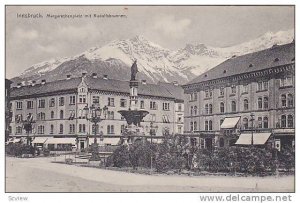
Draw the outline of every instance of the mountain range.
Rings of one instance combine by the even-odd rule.
[[[17,77],[10,79],[16,84],[20,82],[26,83],[32,80],[39,81],[43,79],[50,81],[66,78],[67,73],[73,77],[80,76],[84,70],[89,74],[96,73],[100,76],[106,75],[110,78],[124,80],[130,79],[130,68],[134,60],[137,60],[138,69],[139,69],[138,79],[142,80],[146,80],[152,83],[160,81],[169,82],[177,81],[181,84],[185,83],[229,58],[236,56],[258,51],[272,47],[275,44],[284,44],[292,42],[294,38],[294,30],[288,30],[286,31],[280,31],[275,33],[269,32],[255,39],[236,45],[228,47],[213,47],[201,43],[187,44],[185,47],[175,51],[164,48],[148,40],[141,36],[136,36],[130,39],[116,40],[109,43],[103,46],[95,47],[91,48],[84,52],[72,57],[66,57],[48,60],[31,66]]]

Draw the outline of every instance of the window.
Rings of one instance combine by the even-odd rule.
[[[262,128],[262,117],[258,117],[258,128]]]
[[[209,114],[212,114],[213,109],[212,104],[209,104]]]
[[[41,112],[39,114],[38,112],[37,120],[45,120],[45,113]]]
[[[143,100],[141,100],[140,103],[140,108],[143,109],[145,108],[145,105],[143,104],[145,104]]]
[[[64,111],[62,110],[60,110],[60,119],[64,119]]]
[[[69,99],[69,105],[74,105],[76,102],[76,97],[74,96],[70,96]]]
[[[194,115],[197,115],[198,110],[196,105],[195,107],[194,105]]]
[[[114,98],[110,98],[109,96],[108,101],[108,106],[115,106],[114,103]]]
[[[209,129],[211,132],[213,128],[212,125],[212,121],[210,119],[209,124]]]
[[[286,99],[286,95],[282,94],[284,95],[281,95],[281,101],[282,107],[286,107],[286,103],[287,103]]]
[[[123,133],[125,129],[125,125],[121,125],[121,135]]]
[[[209,114],[209,105],[207,104],[205,104],[205,114]]]
[[[108,125],[107,128],[107,134],[114,134],[114,125]]]
[[[15,119],[16,123],[20,123],[23,122],[22,114],[19,114],[15,116]]]
[[[108,111],[108,119],[109,119],[113,120],[114,118],[114,111]]]
[[[22,110],[22,102],[21,101],[17,101],[16,104],[16,109],[18,110]]]
[[[194,128],[193,126],[194,131],[197,131],[197,122],[195,120],[194,124]]]
[[[208,131],[209,127],[209,125],[208,121],[205,121],[205,131]]]
[[[269,85],[268,81],[264,81],[263,84],[263,90],[268,90],[268,83]]]
[[[262,98],[258,98],[258,109],[262,109]]]
[[[22,127],[21,126],[17,126],[16,129],[16,134],[22,134]]]
[[[64,97],[60,97],[59,100],[59,106],[64,106]]]
[[[70,110],[70,113],[69,120],[73,120],[75,117],[75,110]]]
[[[231,103],[231,108],[232,112],[236,112],[236,103],[237,102],[233,101]]]
[[[224,103],[222,101],[220,104],[220,112],[223,113],[225,112],[224,105]]]
[[[170,110],[170,103],[166,102],[164,102],[163,105],[163,110],[168,111]]]
[[[248,84],[244,84],[243,87],[243,93],[247,93],[248,91]]]
[[[250,110],[249,109],[249,104],[248,99],[244,99],[244,111]]]
[[[264,102],[263,106],[264,104],[264,109],[268,109],[269,108],[268,97],[264,97]]]
[[[268,117],[264,117],[263,120],[263,128],[268,128]]]
[[[69,134],[74,134],[75,132],[75,124],[70,124],[69,127]]]
[[[190,108],[190,115],[192,116],[194,111],[193,110],[194,107],[192,105]]]
[[[183,116],[182,114],[179,114],[177,120],[178,123],[182,123],[183,122],[183,118],[182,120]]]
[[[248,118],[243,118],[243,127],[244,129],[248,129],[249,125],[248,127]]]
[[[263,82],[261,81],[262,82],[258,82],[257,85],[257,89],[258,91],[262,91],[263,89]]]
[[[49,107],[54,107],[55,105],[55,98],[51,98],[49,102]]]
[[[224,87],[220,87],[219,90],[219,94],[220,96],[224,96]]]
[[[281,118],[281,126],[282,128],[286,128],[286,115],[282,115]]]
[[[52,120],[53,118],[54,120],[54,111],[51,111],[50,115]]]
[[[54,132],[54,125],[50,125],[50,134],[53,134]]]
[[[79,103],[86,103],[86,95],[79,95]]]
[[[294,104],[293,99],[293,95],[292,94],[288,94],[287,98],[288,102],[288,107],[293,107],[293,102]]]
[[[197,93],[195,92],[193,93],[191,93],[190,96],[190,101],[197,101]]]
[[[236,94],[236,89],[237,89],[235,85],[232,85],[231,88],[231,92],[232,94]]]
[[[156,121],[156,114],[150,114],[150,121]]]
[[[27,101],[27,109],[33,109],[33,101]]]
[[[193,122],[190,122],[190,131],[193,132],[193,128],[194,126]]]
[[[177,131],[180,135],[182,132],[182,126],[178,126],[178,131]]]
[[[155,110],[157,109],[157,106],[155,101],[150,101],[150,109]]]
[[[224,138],[220,138],[219,142],[219,146],[222,147],[224,147]]]
[[[39,103],[38,108],[45,108],[45,99],[39,99],[38,103],[38,105]]]
[[[59,131],[60,134],[63,134],[63,124],[60,124]]]
[[[92,99],[92,103],[95,104],[99,104],[100,102],[100,97],[98,96],[93,96]]]
[[[79,133],[85,133],[86,128],[85,130],[85,124],[79,124]]]
[[[44,134],[44,127],[45,126],[42,125],[38,126],[38,132],[36,133],[40,134]]]
[[[126,107],[126,99],[120,99],[120,107]]]
[[[95,134],[95,131],[97,135],[99,132],[99,125],[96,125],[96,127],[93,123],[92,128],[92,134]]]
[[[178,111],[182,111],[182,105],[180,104],[178,104]]]
[[[292,115],[288,115],[287,121],[288,119],[287,125],[288,123],[288,128],[293,128],[294,126],[293,116]]]
[[[224,121],[224,119],[220,119],[220,127]]]
[[[205,92],[205,97],[207,98],[211,98],[213,93],[212,90],[213,89],[206,89]]]
[[[282,78],[280,80],[280,87],[286,87],[293,86],[293,78],[290,76],[286,76],[288,77]]]

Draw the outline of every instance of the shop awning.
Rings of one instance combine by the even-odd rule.
[[[48,144],[70,144],[75,145],[76,143],[76,138],[48,138],[45,143]]]
[[[253,133],[253,144],[256,145],[264,145],[270,137],[271,133]],[[251,145],[252,133],[242,133],[239,137],[235,144],[238,145]]]
[[[105,144],[117,145],[119,143],[120,139],[121,138],[118,137],[114,138],[104,138],[102,143]],[[91,138],[90,136],[89,141],[90,146],[92,143],[94,143],[94,138]],[[100,141],[100,139],[101,138],[97,137],[97,142],[99,145]]]
[[[235,127],[239,121],[240,119],[240,117],[227,117],[229,118],[225,118],[225,119],[221,125],[222,130],[223,129],[226,129],[235,128]]]
[[[43,144],[47,141],[48,137],[35,137],[35,138],[32,142],[33,144],[38,143],[39,144]]]

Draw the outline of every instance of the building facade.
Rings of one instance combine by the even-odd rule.
[[[247,145],[252,144],[262,145],[271,140],[273,145],[280,150],[284,147],[294,146],[295,126],[294,122],[295,118],[295,105],[294,101],[295,95],[295,45],[293,41],[292,43],[284,45],[275,45],[271,48],[261,51],[231,58],[199,76],[187,84],[183,86],[185,97],[185,110],[184,129],[186,133],[193,137],[194,142],[205,148],[222,147],[237,144]]]
[[[72,78],[69,74],[66,79],[47,83],[44,79],[39,85],[34,82],[25,86],[21,84],[11,89],[11,104],[13,116],[10,137],[22,137],[26,136],[22,126],[24,119],[29,113],[33,115],[34,125],[34,129],[31,134],[35,139],[32,143],[47,143],[54,147],[61,144],[70,144],[70,142],[80,148],[86,148],[91,142],[87,137],[93,138],[95,130],[98,135],[104,136],[103,144],[110,145],[116,145],[119,141],[126,124],[125,120],[117,111],[129,109],[129,82],[110,79],[106,75],[103,77],[99,77],[95,74],[88,76],[84,73],[82,77]],[[160,138],[167,129],[171,133],[178,133],[178,126],[183,126],[182,120],[178,121],[177,115],[180,111],[183,115],[183,106],[180,110],[177,105],[183,105],[183,98],[179,98],[171,92],[176,89],[183,93],[183,89],[179,86],[172,85],[166,86],[158,84],[147,84],[146,81],[141,81],[139,85],[138,98],[138,107],[149,112],[141,124],[144,129],[145,135],[149,135],[151,130],[155,130],[155,135]],[[86,119],[84,108],[93,105],[102,108],[106,105],[108,108],[107,115],[102,115],[102,120],[96,127]],[[62,138],[61,142],[53,138]],[[167,87],[173,87],[172,91]]]

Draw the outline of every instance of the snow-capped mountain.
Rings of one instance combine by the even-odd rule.
[[[275,44],[283,44],[290,43],[294,38],[294,30],[288,30],[275,33],[269,32],[257,38],[247,42],[229,47],[221,48],[208,46],[200,43],[194,44],[187,44],[184,48],[174,51],[162,47],[140,36],[135,37],[130,39],[118,40],[113,41],[101,47],[95,47],[75,56],[55,59],[33,65],[12,81],[18,82],[30,80],[48,79],[54,80],[64,78],[66,74],[71,74],[78,77],[84,70],[90,73],[94,72],[100,75],[107,74],[110,78],[127,80],[130,76],[130,67],[134,60],[137,60],[139,71],[138,79],[145,79],[151,82],[156,82],[160,81],[171,82],[175,80],[184,83],[192,79],[207,70],[215,66],[234,55],[240,55],[261,50],[272,47]]]

